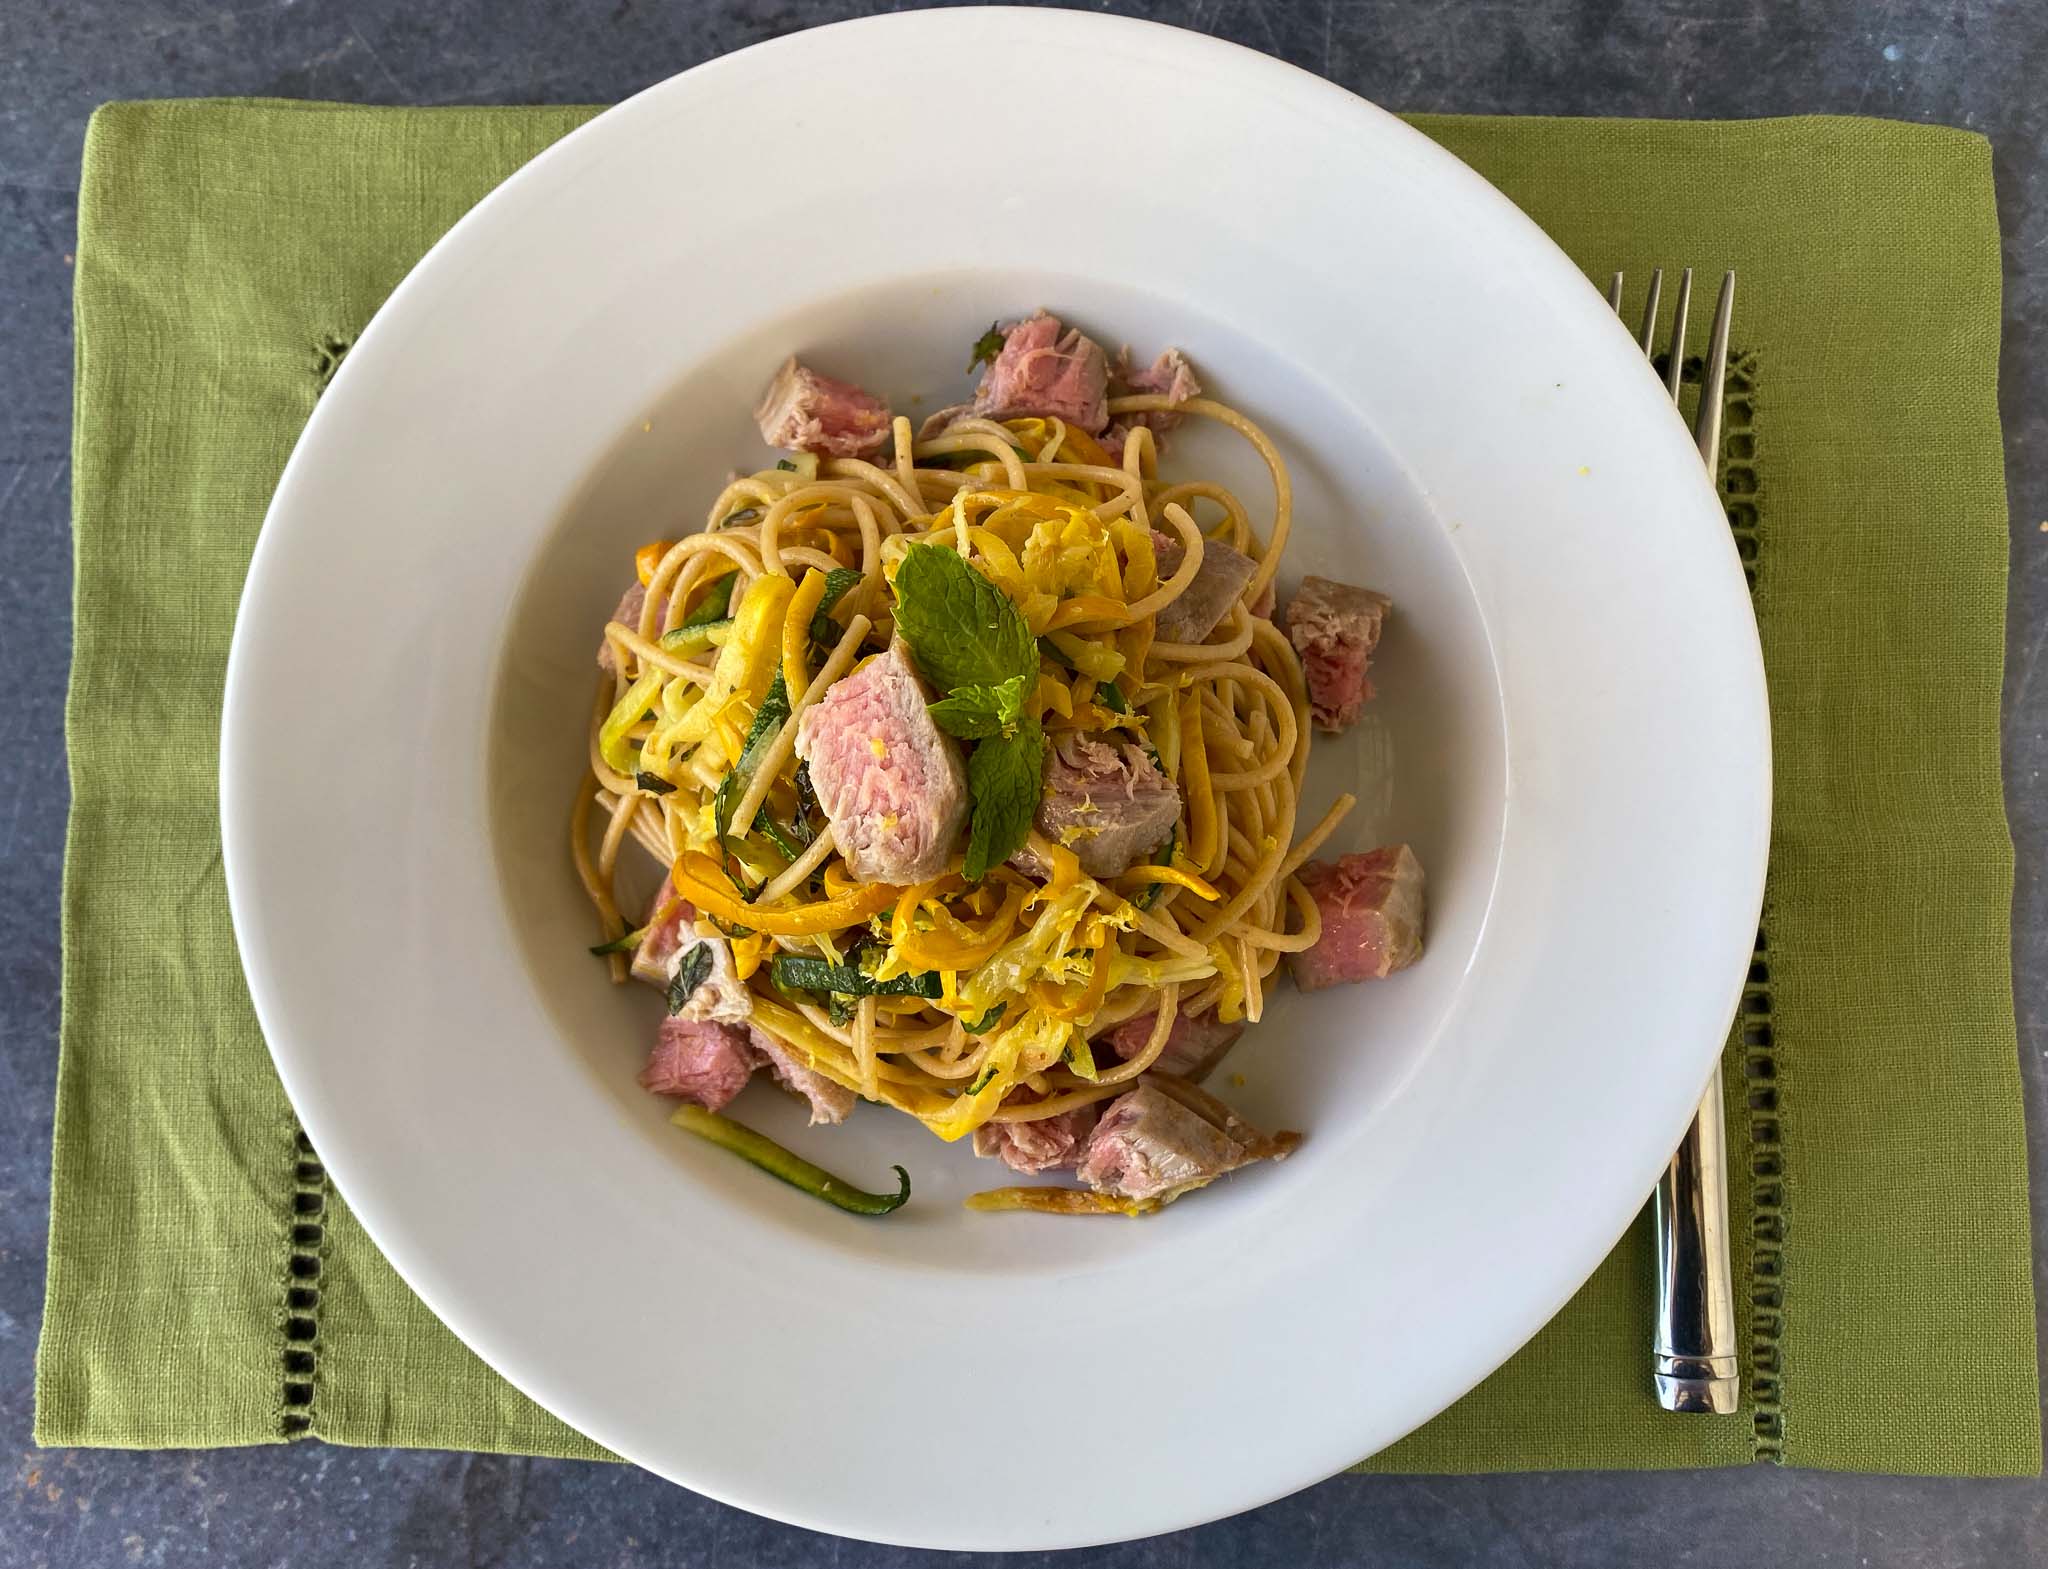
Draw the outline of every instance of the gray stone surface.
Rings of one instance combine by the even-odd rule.
[[[12,1487],[0,1493],[0,1565],[471,1565],[888,1565],[946,1559],[844,1543],[754,1519],[625,1467],[320,1447],[193,1453],[35,1452],[29,1442],[32,1350],[40,1317],[58,995],[58,888],[66,796],[61,747],[68,622],[69,277],[81,133],[92,106],[115,97],[264,93],[392,103],[609,101],[699,61],[766,37],[878,8],[851,0],[732,0],[696,5],[640,0],[0,0],[0,693],[0,1063],[11,1113],[0,1126],[0,1419]],[[1723,117],[1823,110],[1941,121],[1980,130],[1994,143],[2006,258],[2004,405],[2013,529],[2006,733],[2007,797],[2019,853],[2015,967],[2037,1196],[2048,1192],[2048,795],[2040,788],[2048,750],[2048,174],[2048,6],[2029,0],[1543,0],[1465,5],[1442,0],[1166,0],[1114,7],[1224,36],[1308,67],[1395,109]],[[1715,1474],[1574,1474],[1481,1478],[1337,1478],[1258,1512],[1196,1531],[1085,1555],[1085,1561],[1157,1569],[1249,1563],[1451,1565],[1743,1564],[2004,1566],[2048,1562],[2048,1486],[1761,1471]]]

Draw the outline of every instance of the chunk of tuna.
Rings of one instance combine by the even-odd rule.
[[[1288,955],[1289,969],[1298,987],[1311,991],[1339,984],[1384,977],[1421,957],[1424,919],[1424,870],[1409,846],[1402,844],[1344,856],[1333,862],[1310,860],[1296,873],[1318,907],[1322,922],[1321,936],[1311,948]]]
[[[1167,348],[1148,368],[1132,369],[1128,345],[1121,350],[1111,376],[1111,398],[1134,394],[1151,394],[1169,397],[1179,404],[1202,394],[1191,365],[1178,348]],[[1096,439],[1116,465],[1123,464],[1126,443],[1133,430],[1140,427],[1151,428],[1156,452],[1164,454],[1167,434],[1179,425],[1184,416],[1171,409],[1116,414]]]
[[[1355,722],[1374,690],[1368,677],[1369,659],[1378,642],[1392,601],[1378,592],[1310,575],[1286,607],[1286,631],[1302,662],[1314,723],[1323,730],[1337,732]]]
[[[758,1062],[745,1025],[669,1016],[661,1021],[655,1046],[640,1076],[640,1084],[651,1092],[686,1099],[713,1111],[719,1111],[741,1093]]]
[[[1179,643],[1199,643],[1205,640],[1240,598],[1258,569],[1254,559],[1225,544],[1205,539],[1201,565],[1185,590],[1157,613],[1156,632],[1160,640]],[[1186,553],[1179,539],[1155,529],[1153,539],[1159,579],[1164,583],[1181,567]]]
[[[858,386],[819,374],[791,356],[778,370],[754,412],[763,440],[772,447],[811,452],[823,457],[856,457],[872,454],[890,441],[891,414],[887,405]]]
[[[1154,1062],[1154,1068],[1199,1083],[1245,1032],[1245,1022],[1225,1023],[1213,1009],[1200,1013],[1177,1012],[1160,1055]],[[1115,1026],[1100,1038],[1121,1059],[1127,1061],[1139,1055],[1149,1042],[1158,1014],[1149,1011]]]
[[[1078,1170],[1080,1178],[1099,1193],[1132,1201],[1166,1203],[1252,1161],[1283,1158],[1300,1144],[1300,1135],[1289,1132],[1266,1136],[1204,1090],[1173,1076],[1161,1074],[1142,1077],[1136,1087],[1111,1103],[1088,1139]]]
[[[751,1030],[751,1043],[759,1060],[765,1063],[776,1081],[782,1088],[802,1098],[809,1106],[811,1124],[839,1124],[853,1108],[856,1098],[853,1092],[812,1069],[782,1042],[758,1027]]]
[[[972,405],[974,415],[999,420],[1027,417],[1057,418],[1093,434],[1107,425],[1108,360],[1101,347],[1075,329],[1063,329],[1058,318],[1042,310],[1006,329],[1003,348],[983,376]]]
[[[646,588],[636,580],[624,594],[610,619],[637,630],[646,600]],[[600,644],[597,656],[599,667],[608,674],[615,674],[617,667],[610,640],[607,636]],[[656,604],[654,622],[657,628],[665,617],[667,600],[665,595]]]
[[[1028,1174],[1075,1167],[1079,1162],[1082,1146],[1097,1119],[1098,1107],[1088,1104],[1041,1120],[982,1124],[972,1134],[975,1155],[1000,1159],[1014,1170]]]
[[[1103,880],[1120,874],[1165,842],[1182,811],[1179,793],[1150,754],[1134,742],[1091,738],[1078,732],[1066,732],[1048,749],[1043,788],[1035,822],[1047,839],[1072,849],[1087,875]]]
[[[838,847],[856,876],[870,882],[909,884],[940,875],[967,815],[965,768],[957,743],[938,728],[927,712],[928,692],[899,643],[838,681],[800,717],[794,749],[808,764],[813,788],[835,832]]]

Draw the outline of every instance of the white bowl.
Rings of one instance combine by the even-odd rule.
[[[617,1452],[705,1494],[820,1530],[942,1548],[1052,1548],[1168,1530],[1246,1508],[1316,1480],[1404,1434],[1481,1379],[1562,1304],[1627,1225],[1683,1128],[1735,1005],[1760,899],[1768,810],[1768,735],[1759,649],[1732,540],[1691,444],[1629,337],[1563,255],[1473,172],[1394,119],[1308,74],[1196,35],[1092,15],[952,10],[877,18],[788,37],[691,71],[620,105],[534,161],[474,210],[402,284],[351,353],[292,456],[255,554],[230,663],[221,784],[230,891],[251,992],[290,1096],[357,1216],[429,1306],[519,1388]],[[1342,787],[1363,797],[1336,848],[1408,839],[1430,870],[1430,951],[1395,979],[1303,998],[1285,990],[1230,1061],[1228,1094],[1252,1119],[1308,1133],[1294,1159],[1241,1174],[1145,1223],[967,1213],[988,1170],[878,1108],[814,1134],[769,1089],[750,1090],[741,1113],[858,1182],[909,1166],[916,1197],[886,1221],[843,1217],[674,1130],[636,1082],[657,1003],[606,985],[565,849],[597,634],[640,540],[695,526],[725,470],[761,452],[746,411],[786,352],[932,408],[961,392],[967,347],[988,322],[1043,303],[1147,351],[1171,341],[1284,446],[1299,490],[1284,585],[1311,570],[1387,590],[1396,603],[1367,724],[1315,750],[1310,813]],[[1171,461],[1266,492],[1226,432],[1192,434]]]

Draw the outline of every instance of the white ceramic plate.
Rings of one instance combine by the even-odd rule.
[[[1396,120],[1308,74],[1190,33],[1070,12],[956,11],[882,17],[785,38],[686,73],[613,110],[533,162],[471,213],[401,285],[347,359],[287,468],[253,562],[229,668],[221,793],[234,920],[258,1013],[293,1101],[354,1211],[413,1287],[481,1355],[544,1405],[628,1458],[713,1497],[825,1531],[942,1548],[1050,1548],[1169,1530],[1249,1507],[1323,1477],[1409,1431],[1494,1368],[1562,1304],[1624,1229],[1681,1131],[1732,1012],[1759,905],[1767,821],[1767,726],[1758,646],[1731,538],[1690,444],[1627,336],[1564,256],[1479,177]],[[1364,799],[1338,848],[1408,838],[1431,872],[1430,952],[1399,978],[1304,999],[1285,991],[1230,1063],[1248,1116],[1309,1134],[1295,1159],[1240,1175],[1145,1223],[968,1214],[957,1202],[990,1175],[892,1113],[811,1135],[770,1089],[750,1089],[740,1111],[858,1180],[910,1167],[914,1202],[880,1223],[841,1216],[672,1129],[636,1083],[657,1002],[605,984],[564,848],[598,632],[638,541],[693,526],[726,469],[761,453],[746,411],[785,352],[932,407],[963,390],[966,347],[989,321],[1046,303],[1139,348],[1183,344],[1215,390],[1266,424],[1295,464],[1299,524],[1284,581],[1318,570],[1393,594],[1371,721],[1317,752],[1310,807],[1346,786]],[[1207,433],[1175,458],[1264,491],[1225,435]]]

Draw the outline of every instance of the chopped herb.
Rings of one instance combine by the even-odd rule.
[[[1121,715],[1130,713],[1129,704],[1120,689],[1114,682],[1099,683],[1095,695],[1101,705],[1114,713]]]
[[[752,830],[762,835],[787,859],[793,862],[801,856],[802,849],[782,826],[778,824],[765,807],[757,811]]]
[[[743,1124],[686,1102],[673,1113],[671,1122],[739,1156],[769,1174],[844,1211],[862,1215],[884,1215],[902,1206],[910,1195],[910,1179],[902,1166],[892,1167],[900,1182],[895,1194],[876,1194],[859,1190]]]
[[[646,928],[628,931],[618,938],[590,948],[589,952],[594,955],[604,956],[616,953],[625,953],[635,951],[644,938]]]
[[[658,775],[643,769],[635,774],[635,783],[641,789],[658,797],[675,792],[677,786]]]
[[[721,530],[757,520],[762,515],[759,507],[747,507],[728,514],[715,526]]]
[[[795,774],[795,785],[798,808],[797,824],[807,844],[814,842],[817,830],[814,821],[823,815],[806,760],[799,764]]]
[[[1007,1008],[1007,1002],[1000,1002],[976,1020],[972,1021],[961,1020],[962,1028],[966,1033],[976,1035],[985,1033],[1001,1020]]]
[[[714,925],[727,937],[735,940],[757,935],[753,928],[737,923],[728,923],[713,917],[709,917]]]
[[[993,365],[1003,349],[1006,335],[997,323],[992,322],[991,327],[976,340],[967,369],[969,373],[983,365]]]
[[[681,1013],[697,990],[708,978],[713,967],[713,950],[709,942],[701,940],[694,944],[680,962],[667,990],[667,1005],[670,1016]]]
[[[798,471],[799,465],[792,459],[785,458],[778,460],[775,466],[777,470],[793,472]]]
[[[777,954],[771,962],[771,975],[776,985],[783,989],[857,996],[909,996],[933,1000],[942,995],[942,978],[935,972],[918,972],[880,981],[854,965],[798,955]]]
[[[971,1096],[980,1092],[994,1079],[998,1070],[992,1065],[985,1068],[968,1087],[966,1093]]]

